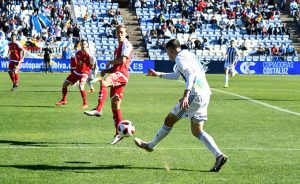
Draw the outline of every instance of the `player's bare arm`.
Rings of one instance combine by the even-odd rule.
[[[162,75],[162,73],[160,72],[158,72],[152,69],[148,69],[148,72],[146,76],[157,76],[161,77]]]
[[[188,98],[190,93],[190,90],[186,89],[185,90],[183,94],[183,96],[181,100],[180,107],[182,109],[188,108],[189,106],[188,102]]]

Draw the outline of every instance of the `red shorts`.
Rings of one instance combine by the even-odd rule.
[[[74,71],[74,72],[69,75],[66,79],[66,81],[67,81],[72,84],[76,83],[78,80],[80,84],[85,83],[87,79],[88,75],[86,74],[80,74]]]
[[[123,98],[123,94],[124,88],[128,81],[127,77],[123,74],[120,72],[115,72],[117,73],[113,73],[108,76],[108,78],[110,78],[113,84],[113,85],[110,90],[110,98],[114,98],[112,97],[117,96],[121,99]]]
[[[7,71],[11,71],[18,72],[20,70],[20,66],[18,61],[10,61],[9,64],[9,70]]]

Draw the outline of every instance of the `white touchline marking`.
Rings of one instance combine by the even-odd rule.
[[[300,90],[299,88],[299,90],[295,89],[282,89],[284,88],[280,89],[275,89],[277,88],[269,89],[271,88],[267,89],[263,88],[256,89],[252,88],[254,89],[250,89],[248,90],[257,91],[257,90],[264,91],[274,91],[289,92],[299,92]]]
[[[244,99],[251,101],[251,102],[256,103],[269,108],[284,112],[295,115],[300,117],[300,113],[291,111],[286,109],[285,109],[275,106],[256,100],[252,99],[248,97],[244,96],[238,94],[225,91],[213,88],[210,88],[213,90],[218,92],[227,94],[238,97]]]
[[[269,104],[256,100],[252,99],[248,97],[233,93],[217,89],[213,88],[210,89],[218,92],[227,94],[238,97],[244,99],[248,100],[254,103],[256,103],[269,108],[284,112],[295,115],[300,117],[300,113],[287,110],[288,109],[285,109],[275,106]],[[184,81],[178,80],[179,82],[184,83],[185,83]]]
[[[106,146],[108,147],[103,146],[97,147],[98,146],[93,147],[81,146],[75,147],[77,146],[64,146],[60,147],[50,146],[46,147],[30,146],[8,146],[4,147],[0,147],[0,149],[108,149],[106,150],[112,149],[116,149],[120,150],[125,149],[136,150],[140,148],[134,147],[114,147]],[[235,150],[254,151],[300,151],[300,148],[223,148],[221,149],[228,150]],[[162,148],[157,148],[157,150],[207,150],[207,148],[195,147],[160,147]]]

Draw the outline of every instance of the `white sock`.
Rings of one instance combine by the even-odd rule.
[[[163,125],[161,129],[158,132],[151,142],[149,142],[148,146],[149,148],[153,148],[163,139],[169,134],[172,128],[173,127],[168,127],[164,125]]]
[[[225,85],[229,85],[228,84],[229,77],[228,74],[229,73],[225,74]]]
[[[198,139],[215,155],[215,157],[217,157],[223,154],[218,147],[213,139],[210,135],[203,131],[203,132],[198,135]]]

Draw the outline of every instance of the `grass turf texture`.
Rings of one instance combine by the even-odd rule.
[[[68,105],[60,107],[55,107],[55,102],[61,99],[61,85],[67,74],[63,73],[46,74],[42,73],[21,73],[18,92],[10,92],[11,83],[7,73],[0,73],[1,80],[0,87],[0,105],[1,111],[0,122],[0,183],[300,183],[300,166],[299,116],[290,114],[262,106],[258,104],[231,95],[213,91],[208,113],[209,119],[205,126],[205,130],[212,135],[219,146],[229,157],[229,161],[218,174],[208,172],[215,160],[209,151],[197,139],[192,136],[188,119],[181,120],[172,131],[170,135],[159,144],[154,152],[150,153],[136,148],[133,142],[133,137],[126,138],[116,145],[107,144],[112,140],[114,133],[110,103],[107,99],[103,112],[103,117],[99,118],[85,116],[80,108],[82,101],[78,88],[70,87],[68,97]],[[133,74],[125,90],[124,97],[122,104],[123,117],[130,120],[135,124],[137,131],[135,136],[145,139],[151,140],[161,126],[166,115],[182,94],[184,85],[179,82],[146,77],[143,75]],[[300,112],[300,89],[299,76],[240,76],[230,79],[230,88],[223,89],[223,75],[206,75],[211,87],[249,97],[253,99],[295,112]],[[96,106],[98,93],[88,93],[89,110]],[[99,84],[94,85],[99,89]]]

